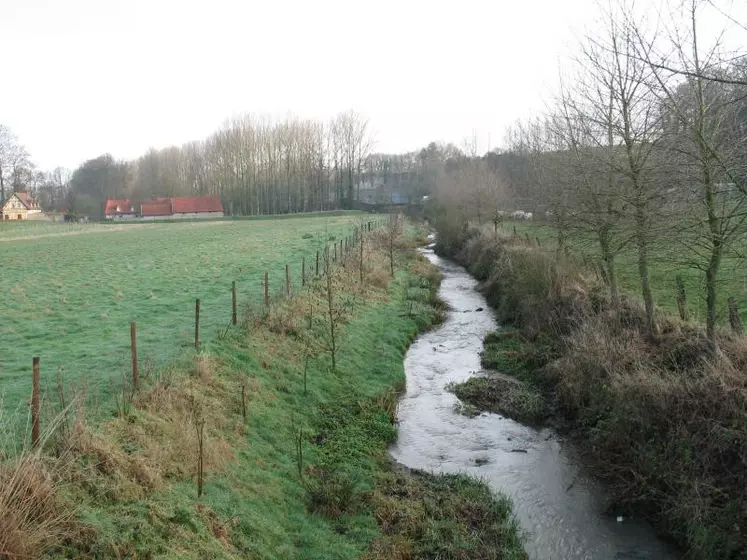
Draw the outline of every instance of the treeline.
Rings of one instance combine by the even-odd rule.
[[[47,174],[35,169],[26,151],[15,141],[13,150],[0,151],[0,185],[6,183],[8,192],[25,190],[35,196],[44,209],[97,218],[103,217],[105,203],[108,198],[130,198],[135,204],[152,197],[219,195],[229,215],[275,214],[356,208],[362,204],[416,203],[432,191],[446,168],[464,157],[463,151],[451,144],[432,143],[421,149],[401,154],[376,153],[367,121],[355,112],[348,110],[327,123],[290,117],[279,121],[248,115],[231,119],[207,139],[158,150],[152,149],[134,161],[118,160],[108,153],[88,160],[72,173],[61,168]]]
[[[459,212],[464,219],[500,220],[503,210],[521,208],[547,220],[556,233],[558,251],[563,253],[570,239],[579,238],[595,246],[614,305],[620,305],[616,266],[622,251],[634,251],[649,335],[654,336],[656,331],[650,273],[653,249],[667,245],[683,265],[703,271],[707,334],[712,350],[716,351],[717,290],[725,259],[742,257],[747,225],[747,40],[736,41],[738,52],[728,51],[718,40],[732,32],[747,38],[747,27],[738,23],[736,15],[717,10],[712,3],[689,0],[652,19],[623,2],[600,11],[597,32],[581,41],[569,78],[560,84],[559,92],[545,115],[517,124],[508,132],[506,150],[473,160],[441,182],[440,197],[452,213]],[[704,20],[719,17],[728,31],[714,38],[700,33]]]

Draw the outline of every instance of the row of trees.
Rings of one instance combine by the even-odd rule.
[[[612,303],[620,304],[615,263],[622,250],[635,251],[649,334],[655,334],[654,300],[650,283],[651,252],[658,244],[674,246],[683,263],[704,271],[707,337],[715,351],[716,297],[724,258],[740,255],[747,232],[747,53],[727,51],[719,38],[706,40],[701,31],[703,18],[719,16],[732,31],[747,32],[745,25],[710,1],[692,0],[675,5],[664,17],[648,18],[623,1],[600,11],[599,32],[588,36],[582,42],[571,79],[560,84],[560,93],[543,116],[513,126],[507,136],[508,150],[469,161],[442,181],[442,196],[472,219],[485,220],[498,215],[502,209],[520,207],[546,216],[557,234],[557,250],[563,251],[569,237],[575,235],[595,245],[604,267]]]
[[[71,173],[59,168],[50,173],[36,172],[30,162],[26,152],[19,144],[16,151],[7,150],[5,176],[10,177],[13,190],[30,191],[46,210],[63,210],[73,214],[101,217],[108,198],[129,198],[136,204],[151,197],[219,195],[230,215],[253,215],[355,208],[359,201],[390,202],[395,190],[402,200],[419,200],[430,192],[449,163],[464,156],[456,146],[433,143],[420,150],[402,154],[372,153],[372,142],[367,123],[360,115],[351,111],[340,114],[329,123],[291,118],[279,121],[249,116],[232,119],[207,139],[160,150],[152,150],[133,161],[117,160],[108,153],[89,160]],[[11,160],[10,153],[24,155]]]
[[[108,154],[88,161],[72,174],[68,198],[70,210],[78,213],[101,216],[106,198],[129,197],[136,203],[154,196],[176,196],[219,195],[228,213],[235,215],[273,214],[349,208],[353,206],[365,162],[370,153],[372,142],[366,120],[355,112],[350,111],[340,114],[328,123],[293,118],[277,121],[247,115],[229,121],[207,139],[160,150],[152,149],[134,161],[118,161]]]

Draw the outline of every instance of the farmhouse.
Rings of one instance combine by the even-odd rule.
[[[135,219],[137,216],[134,206],[129,199],[108,199],[105,208],[105,218],[111,220],[116,220]]]
[[[13,192],[0,208],[0,218],[7,221],[12,220],[44,220],[46,218],[39,205],[29,194],[22,192]]]

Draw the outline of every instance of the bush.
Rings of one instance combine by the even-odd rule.
[[[519,240],[496,236],[491,232],[448,224],[443,248],[482,280],[484,293],[503,323],[512,325],[516,331],[487,336],[483,364],[530,381],[545,390],[552,407],[573,430],[597,474],[607,479],[617,505],[643,511],[686,548],[692,558],[743,558],[747,545],[747,450],[747,342],[728,333],[720,333],[721,355],[711,357],[703,330],[659,313],[659,337],[654,343],[647,337],[645,315],[640,304],[624,299],[618,309],[613,309],[602,285],[586,280],[571,261],[545,253]],[[492,408],[517,417],[534,408],[534,401],[516,393],[509,381],[492,378],[478,378],[454,389],[458,396],[483,408]]]

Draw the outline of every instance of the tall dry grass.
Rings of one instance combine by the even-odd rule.
[[[720,354],[711,356],[703,328],[657,311],[657,338],[652,340],[646,335],[644,310],[638,303],[625,298],[619,308],[612,307],[603,285],[583,273],[581,266],[568,258],[541,250],[525,240],[496,235],[490,230],[466,227],[440,247],[466,266],[480,279],[487,298],[503,323],[519,328],[531,371],[526,375],[548,391],[558,412],[579,437],[596,472],[609,480],[617,503],[648,513],[695,558],[747,558],[747,340],[724,331],[719,334]]]
[[[43,448],[57,431],[70,409],[66,409],[56,415],[41,435],[40,444],[35,449],[27,445],[12,457],[0,463],[0,558],[6,558],[10,560],[38,558],[49,545],[55,544],[68,537],[73,529],[71,525],[72,513],[60,502],[59,493],[61,475],[70,463],[70,455],[67,449],[58,449],[57,457],[50,459],[43,454]],[[0,414],[0,426],[8,420]],[[72,403],[69,408],[73,408],[76,403]]]

